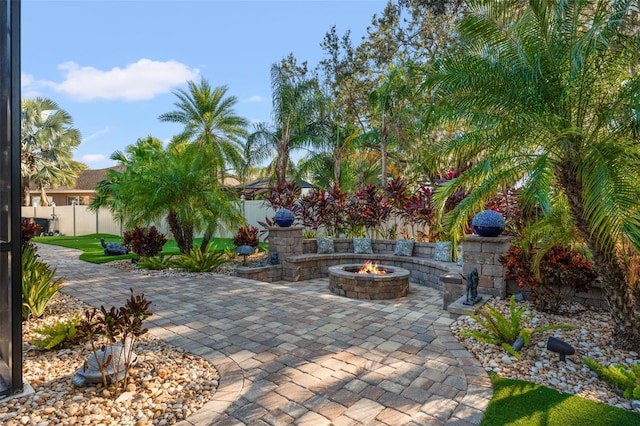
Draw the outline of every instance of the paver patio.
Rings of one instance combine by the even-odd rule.
[[[208,360],[218,368],[221,378],[215,398],[181,425],[273,425],[286,424],[309,425],[421,425],[440,424],[477,425],[492,395],[490,379],[477,360],[460,345],[448,328],[452,320],[441,308],[441,296],[433,289],[412,284],[409,297],[388,301],[365,301],[348,299],[329,293],[327,278],[294,283],[266,283],[221,275],[149,276],[130,274],[107,266],[85,263],[78,259],[79,251],[41,244],[38,253],[65,278],[65,292],[95,307],[121,305],[129,294],[129,288],[144,293],[152,303],[153,316],[146,322],[151,333],[169,343],[183,348]]]

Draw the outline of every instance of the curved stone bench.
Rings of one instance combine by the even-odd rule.
[[[335,265],[346,264],[363,263],[368,260],[385,265],[404,268],[410,271],[410,282],[442,290],[442,285],[440,281],[440,276],[451,273],[462,273],[462,267],[453,262],[444,262],[416,256],[399,256],[391,254],[382,254],[378,253],[368,254],[359,254],[342,252],[329,254],[306,253],[299,255],[287,256],[283,262],[282,279],[289,281],[300,281],[328,276],[328,268]]]

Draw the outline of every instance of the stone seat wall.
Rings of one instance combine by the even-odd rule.
[[[287,256],[283,263],[282,279],[289,281],[300,281],[328,276],[328,267],[343,264],[363,263],[368,260],[390,266],[400,267],[410,271],[410,282],[442,290],[441,276],[449,273],[458,274],[462,273],[462,267],[453,262],[444,262],[431,259],[432,247],[414,248],[414,256],[399,256],[393,254],[395,241],[380,240],[372,242],[373,254],[354,254],[352,241],[337,241],[333,243],[337,253],[329,254],[316,254],[315,241],[304,241],[303,250],[311,250],[300,255]],[[426,256],[416,255],[416,252],[430,253]],[[427,245],[431,243],[415,243]]]

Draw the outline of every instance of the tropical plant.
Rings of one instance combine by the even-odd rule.
[[[150,270],[163,270],[169,268],[171,265],[171,260],[173,256],[167,256],[160,254],[161,255],[150,257],[143,257],[138,260],[137,264],[139,268]]]
[[[79,146],[81,141],[80,132],[74,127],[71,115],[59,107],[57,103],[49,99],[40,97],[33,99],[26,99],[22,101],[21,133],[21,166],[23,205],[27,206],[31,204],[30,200],[29,187],[31,183],[35,183],[41,191],[41,206],[49,205],[45,187],[53,185],[68,185],[74,182],[79,172],[85,169],[85,165],[73,159],[73,150]]]
[[[298,200],[296,213],[300,219],[303,225],[309,227],[316,231],[322,226],[327,235],[339,236],[344,229],[346,224],[346,216],[344,213],[348,200],[348,194],[342,190],[337,184],[334,184],[329,191],[314,189]]]
[[[374,232],[380,230],[382,225],[385,223],[389,216],[391,209],[384,199],[382,193],[373,185],[363,185],[355,192],[354,196],[350,198],[346,205],[345,214],[346,212],[346,221],[349,229],[356,230],[359,228],[368,232],[371,238]]]
[[[92,201],[91,207],[95,209],[103,205],[108,206],[117,218],[124,219],[126,228],[145,227],[152,222],[158,223],[165,218],[181,253],[185,253],[192,249],[195,231],[203,231],[205,235],[200,246],[201,251],[205,250],[217,226],[234,227],[243,221],[239,204],[233,194],[225,189],[218,177],[211,173],[207,150],[202,150],[195,144],[174,141],[165,150],[160,140],[150,137],[138,141],[135,145],[127,147],[126,153],[116,152],[111,157],[123,166],[124,171],[110,170],[108,174],[108,180],[101,183],[97,189],[98,196]]]
[[[524,346],[528,345],[532,334],[555,329],[570,328],[575,327],[568,325],[551,325],[542,327],[534,328],[525,327],[525,322],[533,314],[527,311],[527,307],[523,306],[519,308],[516,307],[515,296],[512,295],[510,299],[508,318],[499,310],[490,305],[485,305],[474,313],[469,314],[485,331],[469,328],[463,331],[463,335],[485,343],[501,346],[506,351],[518,359],[521,358],[520,354],[512,347],[518,337],[523,339]]]
[[[32,238],[40,233],[41,227],[31,218],[21,218],[21,249],[24,250],[27,246],[31,246],[35,249],[31,242]]]
[[[24,248],[21,255],[22,267],[22,318],[25,320],[32,316],[38,318],[43,315],[47,306],[58,291],[63,279],[61,278],[55,279],[56,269],[50,269],[49,265],[39,260],[36,254],[33,246],[29,245]]]
[[[50,350],[67,342],[72,342],[81,338],[81,337],[77,331],[77,327],[80,323],[80,317],[77,315],[67,320],[59,321],[52,325],[44,325],[43,327],[32,330],[43,337],[31,340],[33,344],[46,350]]]
[[[604,366],[588,356],[584,361],[587,366],[598,375],[598,377],[610,384],[623,390],[623,396],[628,399],[640,400],[640,362],[633,362],[628,370],[624,365],[612,365]]]
[[[263,123],[257,124],[254,131],[249,137],[250,143],[260,152],[271,151],[275,153],[275,165],[272,169],[276,184],[284,184],[287,179],[287,172],[290,162],[290,155],[293,150],[320,143],[323,129],[318,116],[323,100],[319,93],[317,80],[305,77],[306,69],[300,69],[294,64],[288,64],[286,59],[280,64],[274,64],[271,68],[272,103],[272,118],[273,126]],[[288,61],[296,62],[289,56]]]
[[[125,231],[123,234],[123,244],[135,253],[139,258],[144,257],[153,257],[162,251],[164,245],[167,241],[165,235],[158,231],[154,225],[148,228],[144,227],[137,227],[130,231]]]
[[[505,278],[516,282],[518,286],[531,292],[532,300],[536,309],[547,312],[558,313],[562,304],[577,291],[584,291],[590,287],[598,276],[593,269],[593,263],[577,250],[570,247],[556,246],[544,251],[538,260],[538,247],[529,247],[523,243],[513,243],[508,252],[500,256],[499,260],[505,271]]]
[[[248,124],[247,120],[237,115],[234,108],[238,101],[236,97],[227,95],[228,87],[224,86],[212,88],[206,79],[202,79],[198,85],[192,81],[188,82],[188,90],[179,89],[173,94],[179,99],[174,104],[177,110],[160,115],[159,121],[182,124],[185,128],[175,139],[181,141],[187,141],[197,144],[201,150],[207,151],[207,157],[210,162],[209,172],[216,174],[223,181],[227,167],[238,169],[242,162],[242,145],[240,141],[247,136],[246,128]]]
[[[76,330],[83,336],[89,339],[94,357],[98,364],[102,376],[104,388],[108,386],[109,380],[113,383],[116,395],[126,387],[129,375],[129,368],[132,364],[135,345],[138,338],[148,332],[148,328],[143,328],[142,324],[152,313],[149,308],[151,301],[147,300],[143,294],[135,295],[132,288],[130,291],[131,295],[124,306],[117,308],[113,306],[108,310],[102,305],[99,310],[95,308],[85,311],[84,316]],[[119,371],[125,373],[120,377]]]
[[[465,130],[455,137],[434,143],[427,150],[434,169],[443,159],[471,166],[436,192],[435,203],[442,206],[449,195],[461,189],[470,190],[469,195],[444,218],[445,228],[457,240],[465,232],[469,218],[505,187],[521,185],[519,199],[524,212],[538,210],[543,219],[561,199],[568,205],[568,212],[581,239],[587,244],[603,282],[616,325],[616,343],[627,348],[640,349],[640,279],[638,272],[640,247],[640,150],[637,112],[640,108],[637,37],[630,29],[631,19],[638,13],[635,1],[577,0],[539,0],[526,3],[491,0],[466,1],[468,13],[458,26],[460,41],[457,49],[447,53],[425,72],[423,92],[433,99],[434,108],[427,124],[455,126]]]
[[[235,247],[246,245],[256,248],[259,244],[258,232],[258,228],[251,226],[244,226],[239,228],[237,234],[234,236],[232,241]]]
[[[189,272],[210,272],[215,270],[224,264],[230,262],[224,251],[218,250],[214,246],[203,252],[200,250],[195,248],[186,253],[182,253],[176,256],[171,260],[170,265],[174,267],[183,269]]]

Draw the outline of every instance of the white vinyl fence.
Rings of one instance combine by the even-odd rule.
[[[46,232],[65,235],[78,236],[96,233],[107,233],[121,236],[126,230],[121,222],[114,219],[110,211],[105,207],[96,212],[90,211],[87,206],[71,206],[39,207],[22,207],[21,215],[25,218],[33,218],[43,227],[42,232]],[[267,217],[273,217],[274,213],[273,209],[263,206],[263,202],[259,200],[242,200],[240,207],[248,224],[260,228],[257,221],[263,221]],[[237,229],[228,230],[221,228],[216,236],[230,238],[236,233]],[[167,223],[155,224],[159,231],[165,234],[169,234]]]
[[[90,211],[87,206],[70,206],[40,207],[22,207],[22,217],[34,218],[44,226],[43,232],[74,236],[78,236],[96,233],[107,233],[121,236],[126,229],[120,221],[115,220],[107,208],[103,208],[96,212]],[[240,209],[248,225],[262,229],[258,222],[264,222],[267,217],[272,219],[275,214],[274,210],[265,206],[261,200],[240,200]],[[219,228],[217,237],[230,238],[237,233],[237,229],[229,229]],[[170,234],[167,224],[163,221],[159,224],[154,224],[158,230],[166,235]],[[384,228],[387,229],[397,223],[398,231],[402,227],[396,218],[390,218]],[[414,235],[415,229],[409,228],[410,238]],[[263,234],[260,238],[264,239],[267,236]],[[369,235],[375,238],[377,236]]]

